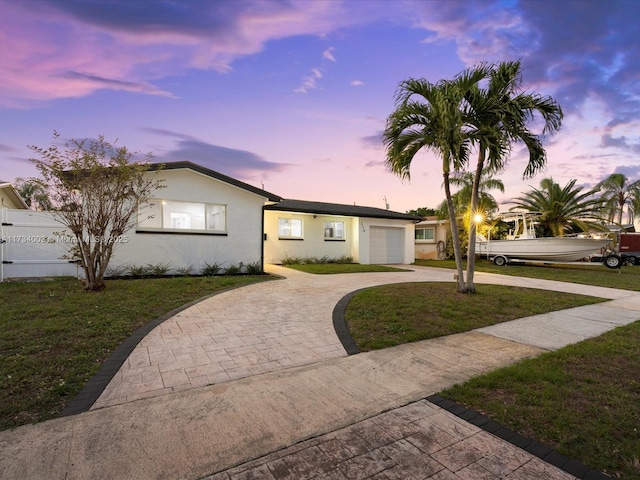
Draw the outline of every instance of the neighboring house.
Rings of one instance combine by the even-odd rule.
[[[268,263],[281,263],[285,258],[306,257],[320,257],[336,258],[347,256],[352,257],[354,262],[364,264],[411,264],[414,260],[414,223],[420,220],[419,217],[377,208],[287,199],[264,207],[265,215],[265,238],[264,261]]]
[[[415,225],[415,259],[444,259],[446,255],[446,249],[447,233],[449,230],[449,220],[437,220],[436,217],[428,217]]]
[[[191,266],[195,267],[194,272],[199,272],[202,266],[216,264],[223,268],[234,265],[262,262],[263,254],[263,216],[262,207],[268,202],[280,201],[281,197],[193,163],[184,161],[165,164],[156,173],[164,188],[157,190],[149,203],[140,206],[137,226],[127,234],[126,242],[116,248],[111,264],[115,267],[128,264],[143,265],[171,264],[173,270]],[[151,170],[158,170],[159,165],[153,165]]]
[[[29,207],[12,184],[7,182],[0,182],[0,208],[19,209],[29,209]]]

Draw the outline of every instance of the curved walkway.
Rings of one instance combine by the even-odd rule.
[[[270,265],[267,270],[284,278],[222,293],[192,306],[160,324],[139,343],[92,407],[94,409],[229,381],[268,372],[315,363],[348,355],[336,334],[332,321],[332,311],[341,298],[355,290],[377,285],[408,282],[453,281],[452,270],[412,266],[412,271],[333,275],[311,275],[287,268]],[[604,288],[478,273],[476,279],[477,283],[504,283],[506,279],[510,285],[549,289],[612,298],[626,297],[630,293]],[[543,332],[550,342],[556,339]]]
[[[508,322],[485,329],[347,357],[333,330],[331,314],[338,300],[351,291],[373,285],[419,281],[453,281],[453,271],[415,266],[412,272],[330,275],[310,275],[279,267],[269,269],[288,278],[228,291],[184,310],[152,331],[136,348],[91,411],[0,433],[0,478],[58,479],[169,478],[230,480],[255,478],[273,479],[466,479],[543,479],[603,478],[566,459],[554,466],[538,458],[542,446],[529,443],[526,451],[499,440],[510,433],[491,435],[472,425],[424,399],[471,377],[640,319],[640,293],[523,278],[477,273],[477,283],[497,283],[596,295],[613,301]],[[568,465],[572,475],[554,467]],[[546,461],[555,456],[547,452]]]

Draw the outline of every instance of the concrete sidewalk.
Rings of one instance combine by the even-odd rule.
[[[342,480],[366,478],[384,480],[438,479],[443,480],[467,479],[554,480],[571,480],[577,478],[530,453],[545,454],[547,459],[554,453],[541,445],[528,442],[520,437],[522,449],[505,442],[498,436],[507,433],[512,438],[517,435],[490,423],[485,417],[483,428],[489,427],[497,429],[490,433],[436,406],[428,400],[422,400],[381,414],[323,436],[312,439],[206,478],[206,480],[258,479],[304,479],[309,478]],[[553,462],[583,475],[586,469],[570,463],[568,458],[561,463]],[[586,474],[594,480],[601,476],[592,471]]]
[[[352,356],[340,355],[296,366],[286,366],[213,385],[178,389],[134,402],[132,398],[108,407],[0,433],[0,479],[202,478],[229,479],[377,478],[491,479],[574,478],[539,458],[465,422],[423,399],[445,388],[480,374],[596,334],[640,318],[640,295],[632,292],[502,276],[477,274],[477,283],[499,283],[599,295],[615,301],[519,320],[477,331]],[[231,301],[234,310],[221,311],[205,321],[237,322],[236,309],[242,310],[255,290],[263,302],[271,302],[279,317],[300,329],[291,344],[313,338],[312,332],[325,332],[333,307],[346,293],[371,285],[409,281],[452,281],[451,270],[416,268],[412,273],[316,276],[287,272],[289,279],[254,285],[234,291],[244,301]],[[255,328],[269,309],[265,307],[243,323],[245,330]],[[269,285],[279,289],[279,297],[267,290]],[[543,344],[548,337],[554,337],[554,345]],[[180,337],[185,341],[190,334],[181,330]],[[283,331],[276,322],[271,329]]]

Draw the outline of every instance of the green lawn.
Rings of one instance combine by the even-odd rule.
[[[443,397],[449,398],[480,412],[529,438],[535,439],[569,457],[574,458],[594,469],[608,474],[615,478],[630,480],[640,480],[640,321],[602,335],[476,378],[441,393]]]
[[[624,266],[619,269],[609,269],[601,264],[584,262],[584,265],[568,265],[564,264],[548,265],[536,265],[532,264],[522,265],[511,264],[500,267],[485,259],[476,260],[476,272],[484,272],[515,276],[536,278],[583,284],[630,290],[640,291],[640,266]],[[415,265],[452,269],[456,269],[454,260],[416,260]],[[464,265],[466,270],[466,261]]]
[[[43,420],[56,416],[81,389],[116,347],[140,326],[187,303],[219,291],[273,278],[264,276],[187,277],[175,278],[107,281],[107,290],[99,293],[84,292],[78,280],[66,278],[34,283],[0,283],[0,392],[0,429]]]
[[[454,283],[427,282],[394,284],[374,287],[358,292],[350,301],[346,310],[345,317],[351,335],[361,351],[366,351],[463,332],[527,316],[599,302],[604,299],[567,293],[497,285],[478,285],[476,295],[457,294]]]

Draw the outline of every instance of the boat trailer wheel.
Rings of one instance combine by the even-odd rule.
[[[493,263],[497,266],[503,266],[507,264],[508,263],[508,259],[504,256],[496,256],[495,258],[494,256]]]
[[[617,255],[613,254],[606,257],[605,257],[604,261],[604,265],[609,268],[613,269],[620,268],[622,264],[622,258]]]

